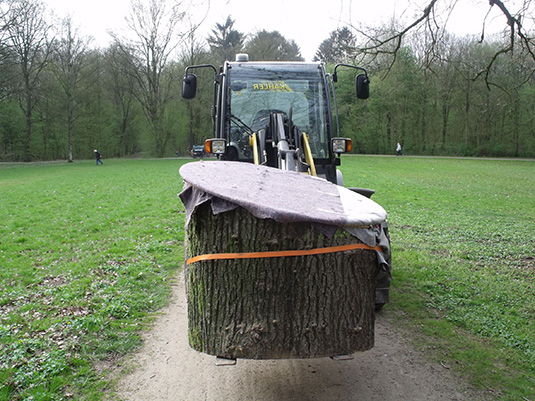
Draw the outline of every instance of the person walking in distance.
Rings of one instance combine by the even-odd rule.
[[[399,142],[397,143],[396,152],[397,156],[402,156],[402,148],[400,143]]]
[[[94,152],[95,152],[96,162],[97,167],[100,164],[98,163],[103,164],[100,152],[99,151],[95,149]]]

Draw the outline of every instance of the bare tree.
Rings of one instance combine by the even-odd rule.
[[[401,27],[394,23],[385,28],[373,29],[361,27],[354,27],[361,38],[366,38],[356,49],[357,54],[362,58],[375,59],[382,56],[390,56],[390,67],[394,63],[398,53],[411,33],[424,31],[422,36],[426,36],[426,49],[425,60],[428,66],[435,60],[444,58],[439,50],[447,34],[446,27],[450,17],[455,8],[460,6],[463,1],[455,0],[425,0],[424,4],[413,21]],[[504,41],[503,47],[496,51],[488,61],[485,67],[478,75],[484,75],[488,84],[489,73],[497,60],[502,55],[516,51],[523,51],[535,61],[535,38],[526,26],[526,22],[530,22],[533,27],[534,19],[534,0],[525,0],[505,3],[501,0],[486,0],[481,2],[481,7],[488,8],[487,15],[481,29],[480,41],[485,41],[487,20],[490,10],[496,7],[505,18],[505,24],[504,31],[507,35],[508,39]],[[535,74],[533,69],[528,76]]]
[[[203,42],[199,37],[193,21],[188,19],[190,27],[189,31],[182,44],[183,49],[181,58],[185,63],[186,65],[205,64],[210,62],[210,55],[203,46]],[[203,101],[195,102],[185,102],[188,117],[187,136],[187,143],[190,149],[196,142],[196,133],[204,135],[205,131],[199,128],[203,125],[200,116],[204,115],[202,109],[206,107],[212,107]],[[201,89],[198,95],[198,99],[203,99],[202,90]],[[204,74],[200,69],[197,73]]]
[[[0,0],[0,89],[0,99],[4,99],[8,94],[6,88],[8,87],[9,77],[11,75],[9,72],[9,50],[6,41],[7,32],[8,28],[11,24],[9,12],[10,4],[2,0]]]
[[[185,13],[182,9],[182,3],[174,1],[169,3],[165,0],[132,0],[130,13],[126,20],[133,39],[115,37],[119,50],[131,55],[132,64],[128,72],[137,83],[138,89],[135,94],[142,106],[154,138],[157,156],[162,158],[171,132],[165,128],[164,119],[166,108],[170,101],[173,78],[169,72],[168,64],[178,45],[185,33],[177,32],[178,23],[184,18]]]
[[[134,153],[137,149],[133,127],[133,123],[137,113],[134,106],[135,100],[134,94],[136,93],[135,88],[136,84],[134,80],[130,79],[127,72],[133,63],[130,55],[123,52],[117,44],[113,44],[106,52],[104,56],[108,71],[106,85],[111,96],[117,113],[118,119],[116,128],[118,135],[121,152],[123,154],[129,154]]]
[[[13,70],[15,74],[11,83],[13,91],[17,97],[19,104],[25,115],[25,124],[24,161],[31,161],[31,147],[33,116],[33,111],[38,100],[38,92],[41,76],[46,66],[49,62],[54,39],[51,34],[52,25],[45,19],[45,4],[40,0],[12,0],[8,11],[2,17],[2,24],[5,28],[5,40],[4,45],[8,55],[9,62],[14,63]]]
[[[59,39],[54,54],[57,67],[55,74],[61,86],[65,99],[65,109],[67,125],[68,149],[68,162],[73,162],[73,143],[74,125],[76,118],[76,111],[79,100],[78,94],[82,77],[82,71],[86,65],[86,54],[89,43],[89,39],[80,37],[77,29],[73,25],[72,17],[66,17],[61,24],[63,34]]]

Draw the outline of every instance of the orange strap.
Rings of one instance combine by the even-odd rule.
[[[321,254],[349,251],[359,249],[372,250],[382,252],[382,250],[379,246],[372,247],[365,244],[350,244],[348,245],[336,246],[332,247],[318,248],[306,250],[269,251],[265,252],[235,253],[206,254],[193,257],[187,260],[188,265],[199,261],[208,260],[226,260],[231,259],[264,258],[286,257],[291,256],[316,255]]]

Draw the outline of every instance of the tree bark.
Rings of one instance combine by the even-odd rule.
[[[376,277],[379,271],[376,253],[369,249],[326,254],[254,259],[207,260],[190,263],[186,269],[186,287],[188,302],[189,340],[191,346],[196,350],[221,357],[263,359],[320,357],[349,354],[370,349],[374,344],[374,313]],[[242,208],[213,216],[209,202],[205,202],[196,209],[192,216],[186,232],[186,258],[207,254],[257,252],[310,249],[360,243],[358,239],[339,229],[331,239],[309,223],[281,223],[268,219],[258,219]]]

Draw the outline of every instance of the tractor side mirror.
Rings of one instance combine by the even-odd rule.
[[[359,74],[356,78],[356,90],[357,98],[362,99],[367,99],[369,96],[369,85],[370,81],[367,75],[365,74]]]
[[[182,86],[182,97],[185,99],[191,99],[195,98],[196,94],[197,83],[197,79],[196,75],[192,74],[186,74],[183,79]]]

